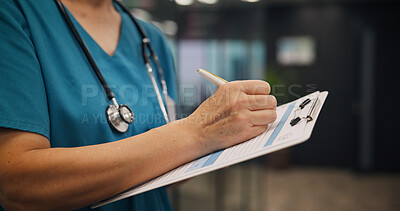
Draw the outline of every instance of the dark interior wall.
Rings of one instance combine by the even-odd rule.
[[[343,118],[348,118],[352,116],[351,104],[353,97],[351,92],[352,84],[352,79],[349,75],[350,69],[350,63],[348,59],[349,43],[348,44],[347,33],[348,20],[346,9],[335,5],[311,5],[301,5],[269,7],[267,11],[267,29],[268,63],[276,68],[278,73],[283,73],[283,75],[294,74],[298,77],[295,83],[305,88],[308,84],[314,84],[317,90],[328,90],[330,93],[328,99],[320,116],[311,140],[303,144],[296,147],[292,151],[292,161],[297,163],[306,164],[313,164],[336,165],[343,166],[348,165],[348,161],[352,159],[353,141],[349,141],[353,135],[354,127],[353,122],[343,121]],[[299,66],[284,67],[276,63],[276,41],[283,36],[310,36],[314,38],[316,42],[316,62],[312,65],[303,67]],[[299,88],[298,92],[302,95],[306,94],[307,90]]]
[[[400,124],[398,121],[400,119],[399,104],[398,104],[400,95],[398,85],[399,87],[400,55],[400,29],[398,14],[400,10],[400,3],[392,3],[378,7],[372,5],[361,10],[362,15],[368,17],[366,22],[374,27],[376,32],[376,83],[375,93],[376,97],[375,109],[375,122],[376,122],[374,151],[375,159],[374,158],[376,170],[393,170],[400,171],[400,138],[398,133]]]
[[[371,30],[374,35],[374,74],[375,92],[375,111],[373,117],[375,122],[372,155],[373,169],[380,170],[399,170],[400,151],[399,140],[395,133],[396,122],[392,119],[400,113],[394,110],[396,106],[395,101],[398,95],[394,90],[398,77],[394,76],[399,68],[399,34],[394,17],[398,11],[398,4],[393,2],[383,3],[349,4],[306,4],[275,6],[266,7],[267,31],[266,36],[268,48],[268,63],[275,69],[284,74],[294,74],[298,77],[302,87],[306,87],[308,83],[315,84],[318,90],[328,90],[330,94],[319,119],[311,139],[307,142],[292,149],[292,161],[299,164],[325,165],[351,167],[359,168],[360,138],[359,132],[361,109],[362,109],[360,89],[362,71],[363,37],[364,30]],[[317,56],[316,61],[312,66],[298,67],[286,67],[276,64],[276,40],[282,36],[296,36],[305,35],[314,37],[317,45]],[[297,92],[307,93],[307,89],[301,89]]]
[[[168,18],[176,20],[180,26],[177,39],[265,39],[267,51],[267,62],[269,70],[273,69],[282,74],[288,82],[282,89],[291,89],[292,95],[286,97],[283,101],[292,99],[308,93],[313,90],[328,90],[330,93],[311,138],[308,142],[294,147],[290,149],[292,162],[297,164],[338,166],[343,167],[360,168],[360,151],[363,140],[360,126],[365,116],[362,112],[364,105],[362,98],[361,78],[364,73],[363,64],[363,38],[365,31],[371,31],[373,35],[373,56],[370,63],[373,67],[373,89],[370,95],[375,96],[372,114],[373,129],[372,147],[370,157],[373,170],[400,170],[400,139],[397,135],[399,112],[397,108],[399,70],[400,66],[399,25],[397,14],[400,10],[399,3],[394,1],[352,1],[310,1],[294,2],[283,4],[266,4],[243,7],[230,6],[224,7],[187,7],[183,8],[174,6],[167,10],[163,7],[155,12],[162,19],[162,15],[169,10]],[[315,37],[317,55],[315,63],[309,66],[294,66],[288,67],[280,66],[276,61],[276,40],[283,36],[296,36],[305,35]]]

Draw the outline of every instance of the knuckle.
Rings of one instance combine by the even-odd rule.
[[[277,118],[277,112],[276,111],[272,111],[271,115],[271,119],[273,123]]]
[[[269,94],[271,90],[270,84],[268,82],[259,80],[260,81],[256,81],[258,82],[253,84],[255,85],[253,85],[255,90],[257,91],[255,92],[259,92],[265,94]]]
[[[271,88],[269,83],[265,81],[261,80],[258,80],[259,84],[258,82],[257,84],[264,89],[267,89],[268,93],[269,92]]]
[[[270,104],[274,107],[278,106],[277,105],[277,101],[276,97],[272,95],[268,95],[269,97],[269,104]]]
[[[260,129],[259,133],[262,133],[266,131],[269,127],[269,125],[267,124],[265,125],[260,125],[259,127],[259,131]]]
[[[237,83],[235,82],[228,82],[230,83],[226,83],[218,87],[221,87],[226,90],[230,91],[234,89],[237,85]]]
[[[269,94],[271,90],[271,87],[269,83],[264,81],[265,83],[265,84],[267,91],[265,91]]]
[[[218,90],[222,90],[220,91],[225,92],[229,89],[230,83],[225,83],[227,84],[223,84],[218,87]]]
[[[265,107],[267,107],[269,105],[270,99],[269,101],[269,96],[267,95],[262,95],[260,99],[262,100],[259,100],[260,105],[261,105]]]
[[[235,94],[239,92],[240,92],[241,88],[241,87],[238,83],[232,82],[233,83],[228,83],[220,86],[220,87],[223,92],[223,94],[229,96],[229,97],[237,95]]]
[[[234,108],[236,105],[238,101],[237,97],[235,97],[231,95],[230,95],[228,99],[229,106],[232,108]]]
[[[245,107],[247,107],[248,101],[247,96],[243,93],[238,93],[230,95],[229,101],[229,105],[230,103],[232,109],[241,109]]]
[[[234,109],[238,111],[242,110],[242,109],[247,107],[247,103],[243,101],[238,101],[234,107]]]
[[[237,114],[235,115],[235,119],[237,123],[242,123],[247,121],[248,119],[247,115],[239,113],[240,114]]]
[[[238,83],[232,83],[230,87],[231,91],[237,93],[235,92],[240,92],[243,86],[241,83],[237,82]]]
[[[237,104],[241,106],[243,105],[247,105],[248,103],[248,99],[246,95],[242,93],[240,94],[239,95],[237,100]]]

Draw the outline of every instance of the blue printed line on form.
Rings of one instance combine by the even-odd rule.
[[[208,155],[207,155],[195,161],[186,171],[187,172],[188,172],[202,168],[203,166],[212,155],[212,154]]]
[[[215,163],[215,162],[222,153],[224,151],[223,149],[218,151],[217,151],[213,153],[203,157],[198,160],[197,160],[188,168],[186,172],[189,172],[195,170],[211,165]]]
[[[214,152],[211,156],[202,167],[204,167],[214,164],[214,163],[217,159],[222,153],[225,150],[221,150]]]
[[[282,129],[288,118],[294,107],[296,103],[295,101],[294,103],[290,104],[288,108],[285,112],[277,126],[274,130],[270,137],[264,146],[265,147],[271,145],[274,141],[276,137],[277,137],[279,133]]]
[[[186,172],[189,172],[195,170],[214,164],[215,162],[222,153],[225,150],[220,150],[205,156],[197,160],[188,168]],[[288,108],[285,112],[277,126],[264,146],[265,147],[271,145],[282,129],[288,118],[294,107],[296,103],[295,102],[291,104],[290,104]]]

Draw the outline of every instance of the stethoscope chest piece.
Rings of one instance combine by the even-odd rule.
[[[122,103],[118,108],[116,105],[112,104],[107,107],[106,112],[107,119],[110,125],[116,130],[122,133],[126,132],[129,128],[129,124],[133,123],[134,119],[134,115],[130,108]]]

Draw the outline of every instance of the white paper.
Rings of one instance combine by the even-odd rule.
[[[256,137],[247,141],[229,148],[212,153],[176,168],[160,176],[145,183],[92,206],[94,208],[135,195],[180,181],[202,174],[222,168],[260,156],[281,149],[303,142],[309,138],[317,117],[328,92],[323,92],[323,98],[319,97],[320,93],[316,92],[291,102],[277,107],[277,117],[276,121],[272,123],[267,131]],[[308,124],[306,119],[302,119],[299,123],[294,126],[290,126],[290,121],[296,117],[306,117],[312,108],[312,102],[306,105],[304,109],[299,109],[299,105],[307,98],[314,100],[319,98],[318,105],[313,109],[318,109],[315,114],[312,121]]]

